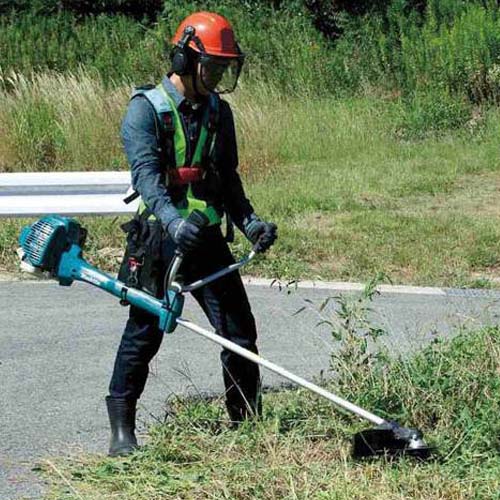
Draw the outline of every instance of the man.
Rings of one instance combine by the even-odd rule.
[[[235,262],[220,229],[221,216],[226,213],[260,252],[266,251],[276,240],[276,225],[259,220],[245,194],[237,170],[238,160],[233,117],[229,106],[218,94],[235,90],[244,59],[229,22],[222,16],[206,12],[199,12],[189,16],[181,23],[172,41],[171,70],[159,85],[139,88],[134,92],[122,125],[122,138],[131,169],[133,187],[142,199],[139,210],[133,220],[123,226],[127,234],[127,248],[119,278],[162,299],[164,292],[164,277],[176,249],[185,256],[179,272],[187,284]],[[117,354],[106,402],[112,431],[109,455],[114,456],[130,454],[136,447],[135,426],[136,403],[144,388],[148,374],[148,364],[159,349],[163,336],[155,316],[132,306]],[[192,292],[218,334],[257,354],[255,321],[239,274],[235,272]],[[226,394],[226,405],[231,421],[236,423],[261,412],[259,366],[223,349],[221,356]],[[203,212],[209,227],[200,228],[187,217],[196,209]]]

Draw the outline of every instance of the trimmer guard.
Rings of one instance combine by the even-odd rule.
[[[396,423],[387,423],[374,428],[362,431],[354,435],[353,440],[353,457],[359,459],[373,457],[385,456],[389,458],[398,458],[402,456],[409,456],[424,460],[430,458],[432,454],[432,449],[427,445],[423,439],[423,435],[420,430],[402,427]]]

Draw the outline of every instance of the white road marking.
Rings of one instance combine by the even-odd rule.
[[[342,291],[362,291],[365,287],[363,283],[340,282],[312,281],[307,280],[301,281],[280,281],[276,280],[243,276],[242,278],[245,285],[256,286],[283,288],[296,289],[294,288],[303,289],[333,290]],[[431,287],[424,287],[397,285],[380,285],[376,288],[381,292],[386,293],[413,294],[422,295],[438,295],[442,296],[446,295],[446,291],[441,288]]]

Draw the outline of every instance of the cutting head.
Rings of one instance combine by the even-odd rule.
[[[396,458],[404,456],[414,457],[423,460],[430,459],[433,449],[425,443],[422,432],[416,429],[402,427],[398,424],[394,422],[389,422],[376,428],[365,430],[354,435],[353,446],[353,456],[356,458],[363,458],[383,456],[390,458]]]

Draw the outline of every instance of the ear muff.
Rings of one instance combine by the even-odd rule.
[[[172,71],[177,74],[182,76],[191,73],[192,59],[189,54],[189,48],[188,44],[195,34],[195,29],[191,26],[187,26],[184,31],[183,36],[174,47],[171,53],[172,67]]]

